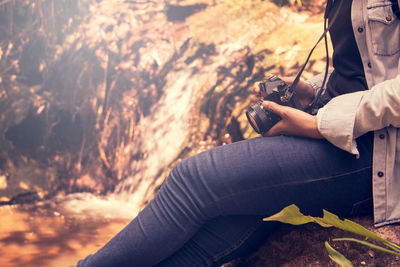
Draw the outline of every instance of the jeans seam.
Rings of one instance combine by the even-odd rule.
[[[224,257],[228,255],[232,252],[239,248],[249,237],[252,234],[256,231],[258,227],[261,223],[261,221],[259,221],[256,225],[248,229],[235,243],[228,248],[221,252],[216,255],[213,256],[212,259],[207,260],[207,264],[210,266],[212,266],[212,264],[218,261]]]
[[[239,192],[241,194],[250,192],[255,191],[269,187],[272,189],[275,188],[283,186],[292,186],[298,184],[306,184],[315,182],[320,181],[325,181],[330,179],[348,175],[364,171],[368,169],[372,169],[372,165],[370,165],[370,166],[344,173],[316,179],[309,180],[305,182],[300,182],[286,183],[278,185],[259,186],[256,188],[251,189]],[[211,202],[211,201],[205,204],[205,206],[214,205],[223,200],[225,200],[233,197],[239,194],[237,193],[233,194],[232,194],[222,197],[215,202]]]

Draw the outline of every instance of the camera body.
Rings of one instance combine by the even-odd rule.
[[[302,109],[299,103],[295,94],[289,85],[282,80],[276,76],[272,76],[267,79],[262,81],[258,85],[260,89],[260,96],[265,100],[272,101],[276,103],[281,105],[288,106],[298,109]],[[246,113],[247,118],[250,124],[256,132],[260,134],[266,132],[282,119],[280,116],[270,111],[264,109],[262,105],[262,100],[251,106],[250,106]]]

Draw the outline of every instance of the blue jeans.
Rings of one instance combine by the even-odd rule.
[[[145,209],[119,233],[101,249],[96,253],[79,262],[77,266],[116,266],[217,266],[245,253],[272,231],[276,223],[262,222],[262,218],[276,213],[290,204],[297,204],[304,213],[320,217],[323,208],[340,216],[351,216],[362,203],[370,203],[372,196],[372,158],[373,136],[370,132],[357,140],[359,150],[361,155],[359,159],[352,155],[337,148],[325,140],[316,140],[299,137],[281,136],[247,140],[215,148],[182,161],[173,169],[158,193]]]

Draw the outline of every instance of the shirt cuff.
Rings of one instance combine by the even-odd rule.
[[[355,119],[358,105],[354,103],[358,102],[356,98],[361,97],[361,94],[348,94],[346,95],[342,95],[334,98],[318,111],[317,116],[318,129],[322,136],[323,136],[332,144],[346,151],[359,157],[359,153],[354,135],[354,131]]]

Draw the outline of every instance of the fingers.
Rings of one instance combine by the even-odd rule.
[[[274,125],[268,132],[262,134],[263,137],[270,137],[280,135],[282,134],[284,129],[282,121],[280,121]]]
[[[261,92],[259,87],[258,84],[257,84],[252,87],[252,90],[254,94],[250,96],[250,99],[251,103],[255,103],[261,100],[262,100]]]
[[[262,103],[263,108],[280,116],[281,120],[272,127],[267,133],[263,134],[263,136],[271,136],[282,135],[282,134],[295,136],[301,136],[318,139],[322,139],[323,137],[320,133],[318,129],[318,125],[316,116],[313,116],[303,111],[286,106],[282,106],[274,102],[266,101]]]
[[[284,117],[285,109],[288,107],[283,106],[271,101],[264,101],[262,104],[263,108],[274,113],[278,115],[282,118]],[[277,123],[267,132],[262,134],[262,136],[267,137],[269,137],[279,135],[283,133],[285,129],[285,124],[283,120]]]
[[[253,86],[253,91],[256,95],[260,95],[260,89],[258,85],[257,86]]]
[[[258,96],[254,95],[251,95],[250,98],[250,102],[252,106],[254,104],[257,103],[262,100],[262,98]]]
[[[270,101],[263,101],[262,105],[264,109],[268,110],[282,117],[284,116],[284,114],[286,107],[278,104],[274,102]]]

